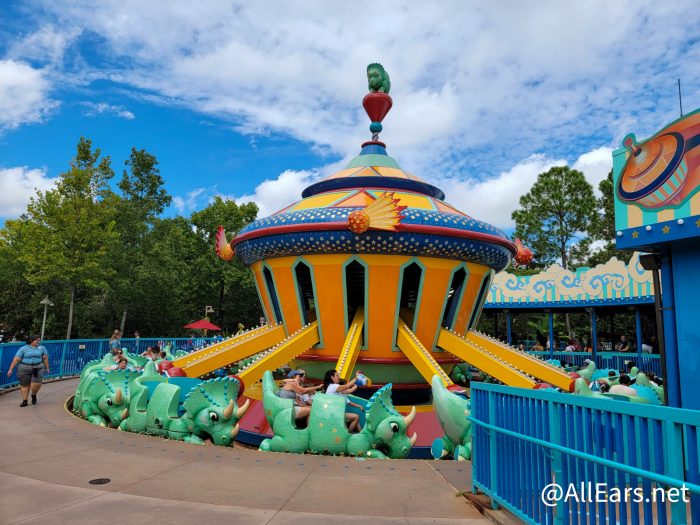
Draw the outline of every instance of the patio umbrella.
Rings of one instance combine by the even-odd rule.
[[[218,327],[205,318],[195,322],[184,325],[184,328],[193,329],[199,329],[215,331],[221,331],[221,328]]]

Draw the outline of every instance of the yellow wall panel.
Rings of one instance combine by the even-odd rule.
[[[338,355],[342,348],[346,331],[344,310],[343,271],[344,273],[343,263],[351,257],[347,255],[310,255],[303,258],[312,265],[316,288],[316,306],[320,329],[323,335],[323,347],[318,349],[318,355]]]
[[[396,357],[393,348],[397,319],[397,308],[396,299],[400,291],[398,287],[400,274],[400,266],[411,258],[410,257],[400,256],[365,255],[360,258],[369,265],[369,300],[366,306],[366,318],[368,339],[367,347],[373,357]]]
[[[287,330],[289,334],[293,333],[302,327],[302,322],[299,310],[299,304],[297,296],[297,290],[291,266],[297,257],[286,257],[284,258],[277,258],[266,261],[267,265],[271,268],[277,290],[277,294]]]
[[[250,268],[253,273],[259,294],[259,295],[265,315],[269,323],[275,322],[275,316],[267,293],[267,289],[262,276],[262,262],[255,262]]]
[[[299,202],[293,209],[295,211],[314,208],[323,208],[328,206],[334,202],[350,195],[354,191],[345,191],[343,192],[335,192],[317,195],[305,199]]]
[[[467,263],[469,273],[459,311],[457,314],[454,330],[460,334],[465,334],[469,320],[483,280],[484,275],[489,269],[483,266]]]
[[[441,322],[442,311],[451,282],[452,271],[462,263],[455,260],[419,257],[418,259],[425,267],[421,292],[418,305],[417,317],[414,326],[414,332],[425,348],[432,351],[437,332]]]

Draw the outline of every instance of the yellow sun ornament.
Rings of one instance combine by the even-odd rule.
[[[364,209],[352,211],[348,217],[348,227],[354,234],[362,234],[371,228],[380,230],[397,231],[397,226],[404,217],[400,214],[407,206],[398,206],[399,200],[394,197],[394,193],[384,193]]]

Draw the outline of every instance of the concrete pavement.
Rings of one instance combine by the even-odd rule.
[[[40,393],[38,405],[20,408],[18,392],[0,395],[0,433],[2,440],[0,459],[0,523],[132,523],[141,522],[174,524],[200,521],[208,523],[280,524],[291,523],[356,524],[359,518],[371,518],[375,524],[484,524],[488,521],[457,492],[470,489],[471,463],[442,462],[418,460],[364,460],[307,455],[264,453],[237,446],[233,448],[194,445],[96,427],[74,417],[64,410],[64,403],[77,386],[77,379],[44,384]],[[108,477],[109,483],[91,486],[89,480]]]

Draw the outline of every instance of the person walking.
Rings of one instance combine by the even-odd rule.
[[[121,333],[119,329],[115,329],[109,341],[109,349],[113,356],[116,355],[116,351],[121,348]]]
[[[37,394],[41,387],[44,374],[50,374],[50,369],[48,355],[46,348],[40,345],[41,338],[35,335],[30,337],[28,343],[18,350],[7,372],[9,378],[16,366],[22,401],[19,407],[26,407],[28,404],[28,397],[31,389],[31,401],[34,406],[37,402]]]

